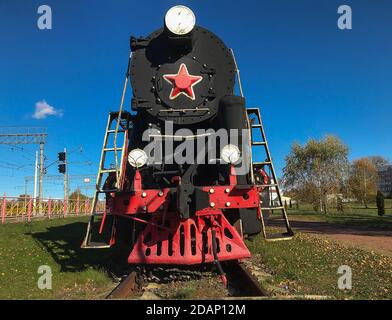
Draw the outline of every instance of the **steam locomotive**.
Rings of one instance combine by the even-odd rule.
[[[123,131],[124,142],[119,163],[114,169],[100,169],[101,176],[107,172],[107,178],[100,192],[106,193],[106,205],[101,223],[101,231],[111,218],[112,229],[109,246],[119,241],[129,245],[128,264],[157,264],[192,265],[242,259],[251,256],[243,238],[262,232],[261,214],[261,195],[260,178],[265,185],[269,182],[269,177],[260,169],[256,172],[252,166],[251,129],[243,97],[234,94],[237,68],[232,51],[212,32],[195,24],[195,15],[188,7],[178,5],[166,12],[164,27],[143,38],[130,37],[131,56],[127,70],[125,88],[130,78],[132,89],[131,112],[123,111],[111,114],[105,140],[110,130],[116,135]],[[91,237],[91,225],[83,245],[87,248]],[[116,123],[116,129],[109,129],[111,123]],[[97,208],[94,203],[93,216]],[[101,177],[96,181],[99,186]],[[102,156],[108,148],[104,148]]]

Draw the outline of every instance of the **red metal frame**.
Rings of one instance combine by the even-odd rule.
[[[226,219],[220,210],[212,210],[209,209],[196,212],[196,215],[189,219],[180,219],[176,213],[172,213],[168,214],[164,223],[165,229],[159,226],[162,222],[162,214],[152,216],[150,222],[140,235],[133,249],[128,258],[128,263],[133,264],[147,263],[150,264],[184,264],[188,265],[205,263],[209,263],[214,261],[212,250],[212,229],[214,228],[217,232],[216,236],[219,249],[217,255],[219,261],[241,259],[250,257],[250,253],[237,231]]]
[[[232,165],[228,186],[206,186],[200,188],[209,195],[209,207],[198,211],[189,219],[181,219],[177,212],[169,212],[170,194],[170,188],[143,190],[140,172],[136,170],[133,182],[133,194],[114,194],[107,200],[109,214],[126,217],[147,225],[140,234],[127,261],[132,264],[142,263],[153,264],[199,264],[214,261],[212,250],[212,230],[215,229],[219,249],[218,254],[218,260],[232,260],[250,257],[250,253],[235,227],[230,224],[225,215],[231,214],[229,209],[246,208],[259,208],[260,197],[258,188],[253,185],[237,188],[237,181],[234,168]],[[147,219],[143,219],[137,216],[139,214],[146,214],[151,216]],[[100,230],[105,220],[104,218]]]
[[[67,211],[68,199],[64,199],[63,214],[64,219],[67,215]]]
[[[170,201],[170,188],[164,188],[160,190],[156,189],[149,189],[143,190],[140,172],[137,170],[135,174],[133,185],[134,192],[132,195],[124,194],[116,194],[111,200],[111,214],[124,215],[131,215],[141,213],[149,213],[153,214],[163,211]],[[230,177],[230,185],[226,186],[208,186],[202,187],[202,191],[209,193],[209,202],[212,208],[217,209],[256,208],[260,207],[259,206],[260,197],[258,188],[252,184],[247,188],[237,188],[236,183],[236,176],[232,174]]]
[[[52,209],[52,201],[49,197],[48,202],[48,218],[51,219]]]
[[[32,209],[33,201],[32,197],[30,195],[29,199],[28,208],[28,222],[30,222],[31,218]]]

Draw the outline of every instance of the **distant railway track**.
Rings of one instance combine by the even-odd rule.
[[[226,275],[228,282],[227,290],[229,291],[229,295],[233,297],[247,297],[251,298],[258,297],[264,297],[269,296],[268,291],[261,286],[258,280],[254,277],[249,269],[242,263],[235,261],[231,261],[221,264]],[[133,271],[120,282],[111,292],[106,298],[109,299],[130,299],[140,297],[143,292],[143,287],[147,287],[148,281],[139,268],[138,270]],[[219,281],[218,277],[216,281]]]

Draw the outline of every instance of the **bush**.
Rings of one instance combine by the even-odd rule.
[[[338,196],[337,199],[337,211],[340,212],[344,212],[343,201],[342,202],[342,197]]]
[[[378,214],[379,216],[383,216],[385,213],[385,208],[384,195],[379,191],[377,192],[376,201],[378,210]]]

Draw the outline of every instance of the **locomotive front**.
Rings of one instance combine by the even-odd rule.
[[[245,98],[234,94],[236,74],[236,65],[233,54],[218,37],[207,29],[197,26],[194,13],[186,6],[175,6],[166,13],[164,27],[143,38],[130,37],[131,55],[127,73],[132,85],[131,113],[119,111],[117,129],[123,127],[125,132],[120,165],[108,177],[102,191],[106,194],[106,208],[101,230],[107,215],[112,217],[111,246],[119,239],[129,244],[130,252],[128,259],[129,264],[176,264],[189,265],[240,259],[249,257],[250,253],[243,240],[246,235],[257,234],[262,230],[260,200],[260,191],[255,182],[251,153],[251,128],[245,106]],[[122,127],[124,121],[130,125]]]

